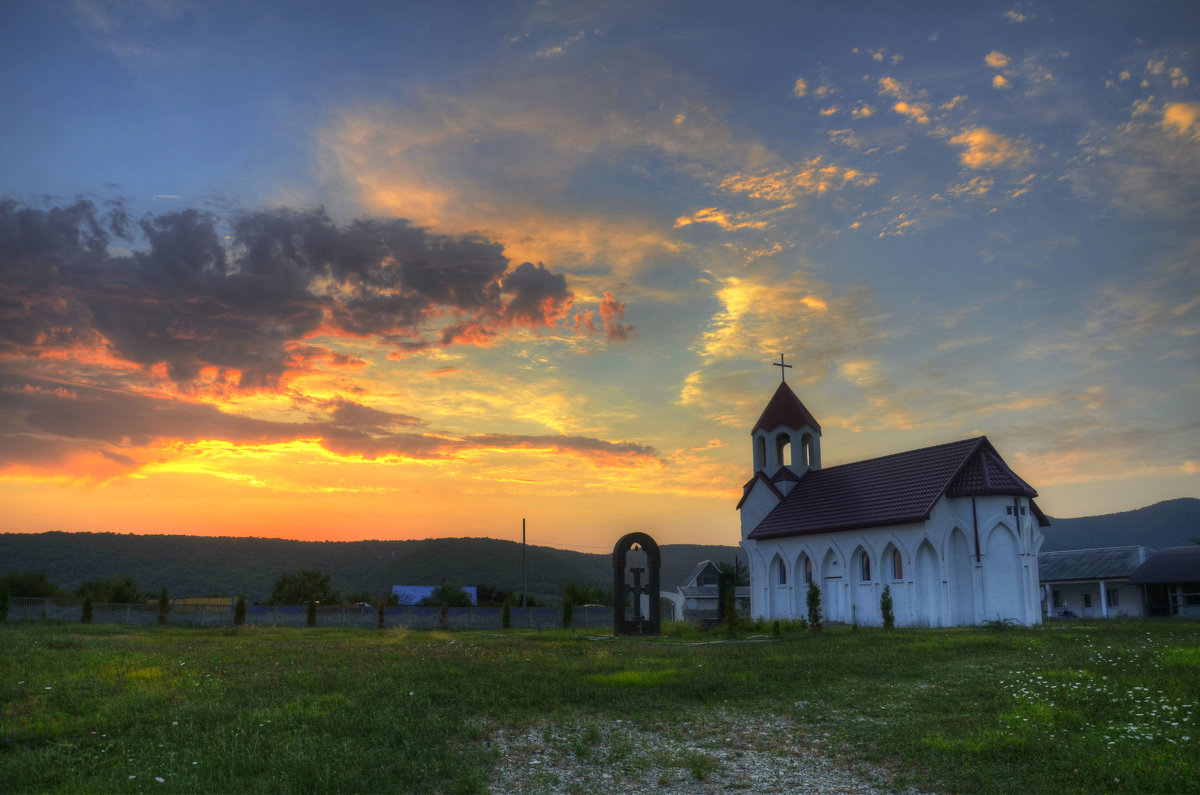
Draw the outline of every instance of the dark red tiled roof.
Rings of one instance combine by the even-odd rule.
[[[938,499],[954,488],[952,496],[1003,495],[1034,497],[1037,493],[1008,468],[984,436],[819,470],[809,470],[792,490],[750,534],[748,538],[759,539],[919,522],[926,520]]]
[[[989,445],[989,449],[982,449],[968,460],[958,475],[947,489],[947,495],[953,497],[962,496],[1005,495],[1036,496],[1036,491],[1015,474]]]
[[[758,470],[751,479],[744,484],[743,489],[743,495],[735,507],[739,509],[748,497],[755,483],[760,480],[774,493],[777,499],[782,500],[784,497],[783,493],[768,479],[762,470]]]
[[[786,482],[798,482],[801,478],[787,466],[784,466],[779,468],[775,474],[770,478],[770,482],[775,483]]]
[[[761,429],[769,431],[781,426],[798,429],[808,425],[820,434],[820,425],[789,387],[785,383],[781,383],[751,431],[751,435]]]

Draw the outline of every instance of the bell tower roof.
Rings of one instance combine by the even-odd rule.
[[[821,429],[817,421],[784,381],[779,386],[751,431],[751,435],[760,430],[770,431],[781,426],[797,430],[808,425],[819,434]]]

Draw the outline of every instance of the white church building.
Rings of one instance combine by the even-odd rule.
[[[821,466],[821,426],[785,382],[781,383],[752,430],[754,472],[739,503],[742,541],[749,563],[752,616],[769,619],[806,617],[808,583],[819,586],[825,621],[881,625],[880,595],[890,585],[896,626],[946,627],[1009,619],[1027,625],[1040,623],[1042,616],[1037,555],[1048,520],[1033,501],[1037,492],[1012,471],[984,436],[827,468]]]

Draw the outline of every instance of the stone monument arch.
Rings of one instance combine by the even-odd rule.
[[[614,635],[659,635],[661,628],[660,579],[661,556],[658,545],[647,533],[633,532],[622,537],[616,544],[613,554],[614,581],[613,604]],[[649,570],[649,579],[646,585],[642,584],[642,568],[634,568],[629,571],[633,576],[633,585],[626,585],[626,560],[628,551],[636,546],[645,551]],[[649,594],[649,618],[641,614],[641,594]],[[626,618],[625,601],[628,594],[632,594],[633,616]]]

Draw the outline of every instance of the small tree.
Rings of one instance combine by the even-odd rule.
[[[511,615],[511,601],[507,599],[503,602],[501,618],[503,629],[511,629],[512,622]]]
[[[573,602],[569,595],[563,598],[562,607],[562,625],[564,629],[572,627],[573,617]]]
[[[308,627],[315,627],[317,623],[317,612],[318,602],[314,600],[307,602],[307,613],[306,618]]]
[[[473,603],[469,594],[461,586],[444,584],[435,587],[430,595],[419,601],[418,606],[457,607],[471,607]]]
[[[2,582],[0,585],[0,621],[6,620],[9,611],[10,603],[10,594],[8,582]]]
[[[330,587],[330,576],[317,570],[303,569],[294,575],[285,573],[275,583],[267,603],[275,605],[297,605],[314,601],[326,604],[337,604],[341,601],[338,592]]]
[[[821,608],[821,593],[815,581],[809,583],[806,600],[807,604],[809,628],[813,631],[820,631],[822,627]]]
[[[168,617],[170,609],[170,603],[166,587],[163,587],[160,592],[158,600],[157,617],[158,624],[164,626],[168,625]]]
[[[387,599],[383,598],[377,601],[377,629],[385,629],[386,624],[385,619]]]
[[[92,623],[93,617],[93,602],[91,596],[85,598],[82,607],[81,622],[88,624]]]
[[[893,601],[889,585],[885,585],[882,591],[880,599],[880,605],[884,630],[891,630],[894,626],[894,622]]]
[[[244,625],[246,617],[246,599],[244,595],[239,595],[235,601],[234,614],[234,622],[235,626],[240,626]]]

